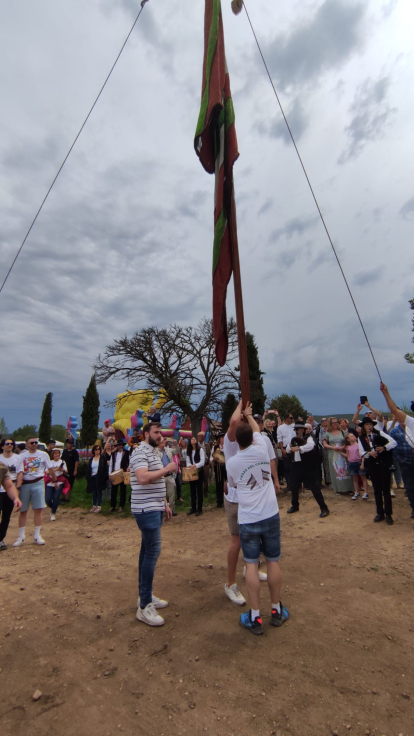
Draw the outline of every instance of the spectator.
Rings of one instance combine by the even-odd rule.
[[[106,419],[104,422],[104,426],[102,430],[102,437],[103,435],[102,444],[103,448],[107,446],[108,441],[111,446],[114,446],[116,439],[116,434],[115,430],[110,423],[110,419]]]
[[[100,445],[94,445],[92,448],[91,457],[88,462],[87,479],[87,493],[92,493],[92,505],[90,513],[98,513],[101,511],[103,490],[105,489],[108,477],[108,464],[106,456],[102,453],[102,449]]]
[[[139,432],[139,431],[137,427],[135,427],[131,436],[128,445],[132,448],[133,445],[138,445],[142,440],[142,436]]]
[[[24,451],[26,451],[26,447],[25,443],[18,443],[15,448],[15,452],[19,455],[20,454]]]
[[[67,470],[67,479],[70,487],[69,491],[65,495],[65,501],[69,503],[74,482],[77,476],[79,463],[79,453],[74,447],[74,442],[73,437],[68,437],[66,440],[66,447],[62,453],[62,461],[66,464]]]
[[[370,406],[368,400],[363,404],[369,409],[364,416],[371,419],[375,428],[380,431],[384,429],[384,421],[382,413]],[[358,419],[362,404],[358,403],[356,411],[351,421],[357,426],[359,420]]]
[[[380,389],[382,392],[395,421],[398,422],[398,427],[394,426],[390,431],[391,438],[398,444],[394,451],[399,463],[407,495],[411,508],[411,518],[414,518],[414,418],[408,415],[398,407],[390,395],[387,386],[381,382]],[[411,448],[411,456],[408,449]],[[402,431],[404,434],[404,439],[402,436]]]
[[[160,423],[161,421],[161,417],[160,413],[156,410],[155,406],[152,406],[149,411],[147,418],[148,423]]]
[[[375,429],[373,421],[371,417],[365,417],[362,421],[362,431],[358,441],[360,453],[373,485],[376,504],[377,512],[374,522],[381,522],[385,519],[387,524],[393,525],[392,512],[392,501],[390,493],[392,457],[392,449],[397,446],[397,442],[380,430]]]
[[[34,534],[34,543],[44,546],[45,542],[40,533],[43,508],[45,508],[45,489],[44,476],[48,470],[52,480],[56,480],[55,472],[49,457],[45,452],[38,450],[38,442],[36,438],[29,438],[26,443],[27,451],[21,453],[18,459],[16,468],[17,472],[17,487],[22,505],[19,518],[19,536],[13,546],[17,547],[22,545],[25,540],[25,530],[29,506],[31,503],[34,514],[35,529]]]
[[[186,465],[190,468],[197,468],[198,472],[198,480],[190,481],[191,503],[191,508],[187,515],[195,514],[196,516],[200,516],[203,512],[203,474],[205,463],[205,457],[204,450],[200,448],[199,442],[196,437],[192,437],[187,449]],[[201,468],[202,473],[199,472]]]
[[[125,472],[129,470],[129,461],[130,463],[129,453],[125,449],[124,443],[120,439],[112,449],[112,453],[110,452],[111,448],[110,441],[109,439],[105,449],[106,453],[106,460],[109,460],[109,474],[121,471]],[[117,504],[118,489],[120,498],[118,512],[122,512],[124,509],[126,501],[126,486],[124,481],[114,483],[110,477],[111,483],[111,506],[110,511],[115,513]]]
[[[326,518],[330,513],[325,501],[321,490],[319,466],[320,462],[319,456],[315,450],[315,444],[311,433],[312,425],[309,423],[309,433],[305,436],[305,425],[296,421],[294,425],[296,436],[292,438],[286,449],[287,454],[292,454],[291,482],[292,500],[292,505],[286,512],[291,514],[299,511],[299,493],[302,483],[305,487],[310,489],[320,508],[320,518]]]
[[[330,417],[327,424],[327,429],[323,441],[324,448],[328,451],[328,458],[330,475],[332,486],[336,493],[343,494],[351,493],[353,496],[353,481],[349,472],[348,462],[341,452],[341,448],[345,446],[345,435],[344,431],[340,429],[338,420],[334,417]]]
[[[350,422],[345,418],[341,418],[339,421],[339,427],[345,434],[346,436],[349,432],[349,426]]]
[[[253,418],[258,426],[261,434],[263,434],[268,451],[269,459],[271,470],[272,477],[275,488],[276,493],[280,493],[280,489],[277,470],[277,461],[273,439],[272,435],[267,432],[264,428],[264,424],[263,417],[258,414],[254,414]]]
[[[164,468],[158,454],[154,452],[162,440],[161,424],[152,422],[143,426],[143,440],[131,459],[131,509],[142,535],[138,570],[139,592],[138,605],[136,617],[139,621],[155,627],[163,625],[165,621],[156,610],[168,607],[168,602],[153,595],[153,582],[156,565],[161,549],[161,529],[164,513],[168,521],[171,517],[171,510],[165,496],[166,492],[164,477],[167,473],[174,472],[175,464],[171,463]]]
[[[359,489],[358,476],[361,476],[364,491],[363,500],[369,500],[368,487],[366,473],[360,454],[358,440],[353,433],[349,432],[346,436],[345,445],[343,454],[346,456],[349,466],[350,472],[354,485],[354,494],[351,500],[356,500],[360,497]]]
[[[1,514],[0,531],[0,551],[7,549],[7,546],[4,541],[9,525],[14,506],[14,497],[8,495],[4,487],[0,485],[0,510]],[[14,485],[17,478],[17,471],[16,469],[19,455],[15,453],[15,443],[13,439],[9,438],[1,439],[0,448],[2,452],[0,456],[0,463],[8,468],[8,476]]]
[[[181,494],[182,481],[181,460],[181,449],[179,443],[175,439],[170,443],[172,454],[172,458],[176,465],[175,482],[175,497],[177,501],[183,501]]]
[[[3,454],[0,458],[0,512],[2,516],[0,526],[0,551],[5,551],[8,546],[4,543],[4,539],[10,520],[10,514],[8,510],[9,505],[6,500],[11,501],[12,509],[14,508],[16,512],[20,510],[22,504],[19,498],[17,489],[11,478],[8,465],[3,463]]]
[[[287,488],[290,491],[289,484],[292,458],[286,454],[286,446],[289,445],[291,440],[295,435],[293,414],[286,415],[282,424],[277,428],[277,439],[279,447],[282,453],[283,459],[284,477],[286,478]]]
[[[222,508],[224,503],[224,484],[227,480],[227,476],[224,452],[224,434],[219,434],[213,448],[212,458],[216,484],[216,492],[217,508]]]
[[[65,489],[66,493],[70,490],[70,486],[65,474],[67,474],[67,468],[66,463],[60,458],[60,449],[55,449],[50,452],[51,462],[55,472],[56,479],[54,482],[49,475],[45,474],[45,481],[46,491],[45,498],[47,506],[51,509],[50,521],[54,521],[56,517],[56,513],[59,503],[60,495],[63,489]]]
[[[50,438],[46,444],[46,450],[49,455],[50,457],[51,455],[52,450],[54,450],[56,445],[56,441]]]
[[[204,451],[205,461],[204,468],[200,468],[199,473],[199,478],[201,477],[203,485],[204,493],[204,497],[207,497],[209,493],[209,482],[210,468],[211,448],[210,444],[205,442],[205,433],[201,431],[197,434],[197,438],[200,448]]]

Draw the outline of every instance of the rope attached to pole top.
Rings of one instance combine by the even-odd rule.
[[[244,7],[248,21],[264,65],[284,120],[307,181],[321,220],[340,270],[360,324],[362,330],[377,372],[381,382],[382,380],[381,375],[363,323],[340,260],[317,199],[308,174],[298,148],[276,89],[263,53],[246,7],[244,0],[232,0],[231,6],[234,14],[238,15]]]

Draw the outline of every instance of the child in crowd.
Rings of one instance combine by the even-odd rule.
[[[358,480],[359,475],[361,478],[364,491],[363,500],[367,500],[369,498],[366,474],[364,467],[364,462],[360,455],[357,436],[349,432],[347,435],[343,454],[346,455],[349,464],[350,474],[352,477],[354,485],[354,495],[351,500],[357,500],[360,496]]]

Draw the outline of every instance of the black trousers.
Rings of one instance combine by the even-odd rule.
[[[292,463],[292,459],[291,455],[285,455],[287,456],[283,456],[283,461],[284,475],[287,484],[288,490],[292,490],[291,487],[291,475]]]
[[[190,481],[191,503],[191,510],[201,512],[203,507],[203,485],[204,479],[199,477],[196,481]]]
[[[1,514],[0,531],[0,541],[3,541],[6,535],[14,505],[13,501],[10,499],[6,492],[0,492],[0,510]]]
[[[391,485],[391,470],[382,465],[370,460],[365,460],[365,465],[373,485],[377,512],[378,515],[392,516],[392,500],[390,491]]]
[[[319,480],[317,471],[309,470],[302,461],[298,462],[292,462],[290,477],[290,488],[292,496],[292,506],[295,508],[299,508],[299,493],[302,483],[303,483],[305,487],[310,489],[321,510],[327,508],[321,489],[320,480]]]
[[[111,491],[111,508],[116,508],[117,502],[118,489],[120,489],[120,507],[124,509],[126,502],[126,486],[123,482],[119,484],[115,485],[112,484]]]

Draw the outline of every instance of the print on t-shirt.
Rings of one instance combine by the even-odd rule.
[[[39,475],[39,469],[42,464],[42,459],[35,455],[33,456],[29,455],[25,455],[23,459],[23,472],[26,474],[30,474],[35,477]]]

